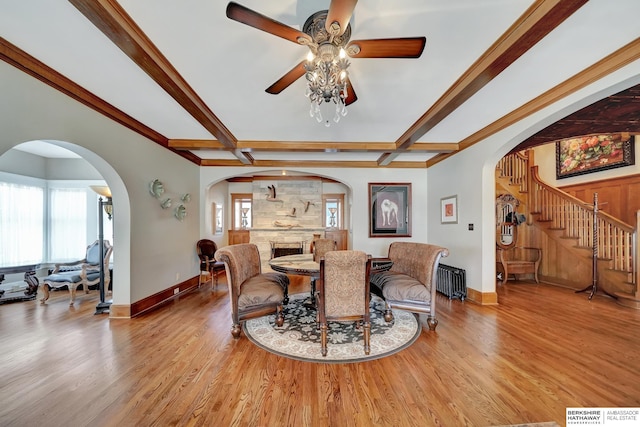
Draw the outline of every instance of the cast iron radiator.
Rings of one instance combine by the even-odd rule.
[[[454,298],[458,298],[463,302],[467,295],[466,278],[466,270],[439,263],[437,271],[437,277],[436,290],[446,296],[450,299]]]

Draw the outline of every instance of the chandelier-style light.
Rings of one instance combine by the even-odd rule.
[[[309,17],[302,30],[314,40],[308,44],[310,51],[304,66],[307,83],[306,95],[310,101],[310,116],[327,127],[331,125],[331,114],[336,124],[347,114],[346,101],[348,97],[348,90],[349,82],[347,70],[350,64],[347,58],[345,47],[350,38],[351,32],[350,24],[341,34],[339,26],[331,26],[331,31],[327,31],[325,24],[327,16],[327,11],[320,11]]]
[[[310,51],[305,64],[306,76],[308,86],[305,94],[310,100],[310,116],[315,118],[319,123],[324,122],[325,126],[330,127],[329,115],[332,109],[325,108],[325,117],[323,117],[321,106],[324,102],[335,107],[333,122],[338,123],[342,117],[346,116],[348,111],[345,104],[348,94],[348,70],[349,64],[344,49],[329,43],[325,43],[318,48],[318,56],[314,56]]]

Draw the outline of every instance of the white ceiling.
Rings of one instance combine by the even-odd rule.
[[[80,158],[80,156],[69,150],[50,143],[48,141],[36,140],[22,143],[14,147],[14,149],[47,158]]]
[[[376,161],[384,151],[357,152],[301,152],[299,147],[275,152],[278,143],[370,143],[369,148],[396,142],[414,125],[533,4],[543,8],[556,1],[506,0],[362,0],[356,5],[352,20],[352,39],[409,37],[426,36],[425,51],[419,59],[351,59],[350,78],[358,97],[341,123],[326,128],[308,116],[309,104],[304,95],[304,77],[276,96],[264,90],[304,58],[309,49],[225,17],[226,0],[119,0],[120,5],[217,118],[255,160],[285,163],[297,160],[322,161]],[[0,36],[169,140],[216,140],[212,134],[71,3],[115,4],[106,0],[55,1],[47,0],[15,1],[0,0]],[[418,134],[417,143],[459,143],[639,37],[640,26],[633,22],[640,14],[640,0],[590,0],[546,36],[424,134]],[[309,14],[329,7],[329,0],[285,0],[281,1],[241,0],[239,4],[299,30]],[[235,161],[239,156],[231,150],[192,150],[199,159]],[[395,161],[424,162],[439,152],[415,151],[400,153]],[[253,141],[269,141],[271,149],[266,151],[250,148]]]

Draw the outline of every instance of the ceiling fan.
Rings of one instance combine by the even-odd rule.
[[[226,10],[227,17],[234,20],[309,48],[311,54],[307,60],[303,60],[266,90],[269,94],[278,94],[299,78],[306,74],[312,88],[314,83],[310,63],[313,57],[329,62],[342,61],[341,68],[345,71],[349,64],[341,55],[341,51],[352,58],[419,58],[424,50],[426,38],[420,37],[356,40],[350,41],[351,31],[350,20],[357,0],[331,0],[329,9],[316,12],[307,19],[301,31],[286,25],[234,2],[229,3]],[[347,74],[343,73],[337,80],[343,79],[344,90],[341,101],[345,106],[355,102],[357,98]],[[325,92],[319,96],[329,102],[331,94]],[[352,87],[347,91],[346,86]]]

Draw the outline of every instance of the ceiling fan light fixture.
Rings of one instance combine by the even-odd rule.
[[[305,22],[301,31],[233,2],[228,3],[226,14],[228,18],[309,48],[309,54],[306,61],[302,61],[265,90],[268,94],[277,95],[305,74],[307,82],[306,95],[311,101],[310,115],[315,118],[321,105],[335,103],[337,119],[346,115],[346,106],[350,105],[358,99],[347,72],[349,65],[346,57],[355,58],[419,58],[422,54],[426,41],[426,37],[413,37],[355,40],[351,42],[351,20],[357,0],[331,0],[329,10],[321,10],[311,15]]]
[[[321,11],[309,17],[302,30],[311,37],[313,41],[309,46],[310,51],[304,64],[307,86],[305,94],[310,100],[310,115],[329,128],[331,122],[330,117],[332,113],[328,107],[335,106],[335,111],[333,115],[333,122],[338,123],[341,117],[346,116],[346,105],[348,81],[348,68],[350,64],[347,58],[347,53],[344,48],[349,40],[351,32],[349,24],[344,34],[340,35],[340,25],[336,21],[330,27],[331,31],[327,31],[325,27],[327,11]]]

